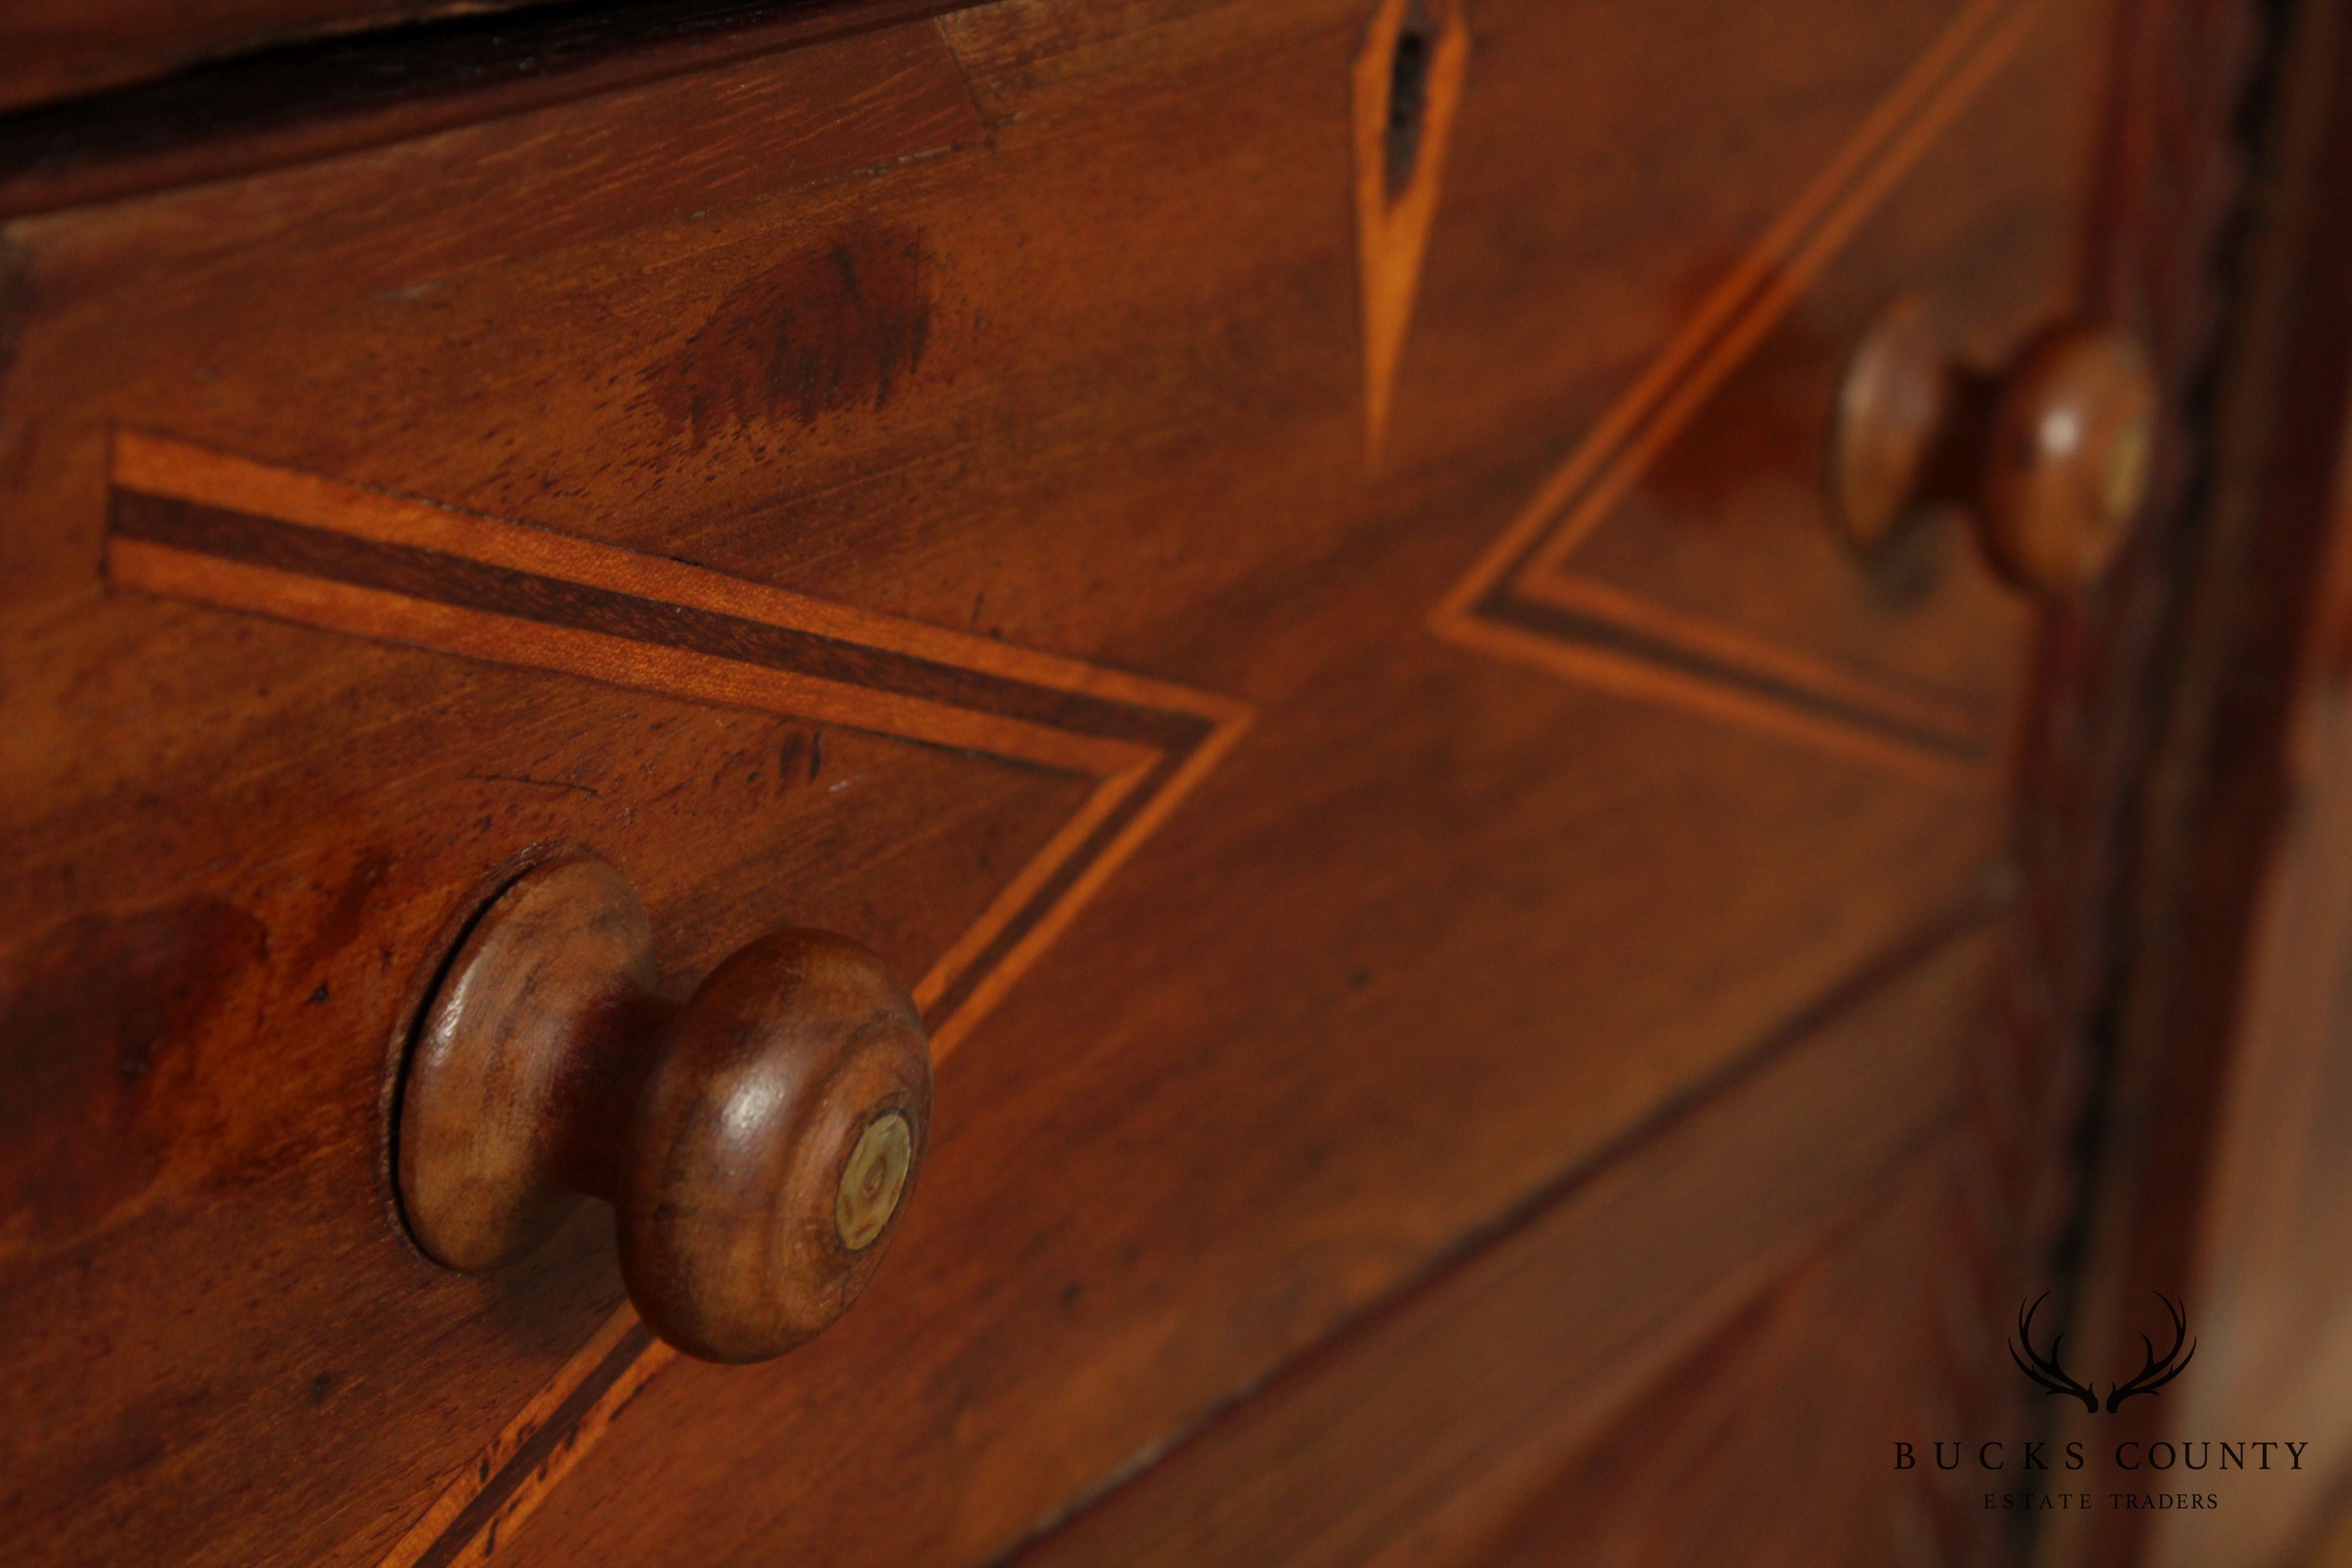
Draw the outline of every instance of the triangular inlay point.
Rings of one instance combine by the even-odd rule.
[[[1379,466],[1398,370],[1437,198],[1450,132],[1466,76],[1470,40],[1464,0],[1381,0],[1366,30],[1353,69],[1353,109],[1366,384],[1368,454],[1374,468]]]

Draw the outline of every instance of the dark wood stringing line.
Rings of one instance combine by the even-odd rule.
[[[1495,579],[1496,585],[1477,600],[1469,612],[1480,617],[1566,641],[1596,645],[1790,705],[1816,716],[1865,728],[1956,760],[1975,761],[1983,755],[1982,744],[1973,738],[1911,724],[1864,704],[1846,702],[1774,679],[1767,674],[1655,638],[1615,624],[1519,596],[1511,586],[1549,547],[1563,520],[1575,514],[1593,485],[1624,459],[1614,455],[1556,509],[1553,521],[1514,552]],[[1769,273],[1759,278],[1690,352],[1688,364],[1705,364],[1719,342],[1747,321],[1773,279]],[[1630,431],[1617,444],[1618,454],[1635,437]],[[1671,390],[1660,393],[1654,405],[1664,406]],[[1676,389],[1688,379],[1687,373],[1675,381]]]
[[[681,605],[482,563],[424,548],[374,541],[118,487],[111,497],[110,529],[117,535],[245,563],[505,617],[567,627],[1022,720],[1073,732],[1188,753],[1212,733],[1213,721],[1182,712],[1120,703],[693,606]]]
[[[1464,1233],[1427,1267],[1254,1384],[1206,1413],[1149,1468],[1113,1479],[1108,1485],[1039,1526],[996,1562],[1003,1568],[1021,1568],[1048,1535],[1104,1507],[1123,1489],[1142,1484],[1153,1468],[1265,1408],[1286,1390],[1310,1384],[1322,1370],[1353,1352],[1382,1324],[1404,1315],[1431,1292],[1497,1254],[1548,1212],[1563,1206],[1643,1148],[1664,1141],[1801,1048],[1846,1013],[1923,968],[1947,949],[2015,910],[2012,896],[1979,890],[1933,914],[1872,954],[1828,989],[1774,1022],[1749,1049],[1679,1090],[1602,1144],[1582,1155],[1489,1222]],[[1909,1142],[1893,1163],[1896,1168],[1958,1125],[1967,1113],[1957,1110]]]
[[[955,980],[924,1013],[925,1028],[936,1030],[995,969],[1045,913],[1056,907],[1064,892],[1096,862],[1129,823],[1155,799],[1191,753],[1191,748],[1168,754],[1097,826],[1076,853],[1066,857],[1022,909],[958,974]]]
[[[652,1344],[652,1332],[641,1322],[632,1324],[596,1366],[518,1448],[415,1562],[413,1568],[447,1568],[485,1529],[495,1529],[492,1521],[523,1480],[558,1450],[574,1439],[581,1422]]]
[[[1648,637],[1614,623],[1517,598],[1500,589],[1478,603],[1476,613],[1488,619],[1560,639],[1611,648],[1708,680],[1753,693],[1819,716],[1886,734],[1907,744],[1960,761],[1976,761],[1983,755],[1980,744],[1969,739],[1906,722],[1866,705],[1844,701],[1775,679],[1767,673],[1732,662],[1717,660],[1676,644]]]

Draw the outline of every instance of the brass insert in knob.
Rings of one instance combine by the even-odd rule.
[[[761,938],[725,959],[681,1005],[659,996],[648,917],[626,879],[608,863],[586,856],[539,866],[510,885],[478,918],[428,1003],[399,1089],[394,1158],[403,1215],[422,1250],[454,1269],[487,1271],[536,1247],[585,1194],[613,1205],[624,1279],[639,1314],[666,1342],[708,1361],[747,1362],[776,1356],[825,1328],[860,1294],[880,1261],[916,1180],[929,1128],[929,1049],[915,1006],[876,955],[839,935],[793,930]]]
[[[2042,595],[2066,595],[2097,581],[2113,563],[2147,497],[2158,396],[2149,361],[2131,338],[2116,331],[2062,323],[2027,341],[2003,370],[1987,373],[1958,364],[1935,330],[1923,301],[1908,295],[1891,303],[1855,346],[1841,385],[1829,442],[1827,487],[1830,512],[1850,542],[1867,551],[1887,542],[1906,521],[1939,503],[1956,503],[1971,512],[1987,559],[2009,581]]]

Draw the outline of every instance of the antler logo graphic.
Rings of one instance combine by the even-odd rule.
[[[2052,1394],[2063,1394],[2082,1400],[2088,1414],[2098,1414],[2099,1405],[2094,1388],[2075,1382],[2064,1370],[2059,1357],[2063,1337],[2063,1333],[2053,1338],[2048,1358],[2038,1354],[2032,1349],[2031,1331],[2032,1319],[2049,1293],[2045,1292],[2029,1306],[2021,1305],[2018,1323],[2018,1340],[2011,1344],[2012,1358],[2028,1377]]]
[[[2029,1378],[2050,1394],[2062,1394],[2083,1402],[2087,1414],[2097,1415],[2102,1408],[2094,1385],[2079,1383],[2065,1371],[2060,1359],[2063,1334],[2053,1337],[2047,1357],[2034,1351],[2032,1337],[2032,1321],[2049,1293],[2020,1307],[2017,1339],[2009,1345],[2014,1362]],[[2197,1343],[2188,1341],[2185,1309],[2159,1292],[2158,1296],[2172,1323],[2175,1338],[2169,1350],[2159,1358],[2149,1336],[2142,1335],[2146,1356],[2144,1367],[2126,1383],[2112,1383],[2104,1409],[2114,1414],[2124,1401],[2139,1394],[2154,1394],[2179,1374],[2193,1358]]]
[[[2181,1352],[2186,1334],[2185,1309],[2158,1293],[2158,1297],[2172,1321],[2175,1337],[2170,1350],[2159,1360],[2154,1350],[2151,1338],[2142,1335],[2147,1358],[2142,1370],[2126,1384],[2112,1385],[2105,1408],[2114,1414],[2123,1401],[2139,1394],[2156,1392],[2179,1373],[2193,1357],[2197,1344],[2189,1342],[2186,1355]]]

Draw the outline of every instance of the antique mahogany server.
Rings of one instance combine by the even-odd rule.
[[[1803,1564],[2298,1562],[2347,1469],[2173,1533],[1988,1509],[1979,1477],[1894,1459],[1936,1436],[2058,1437],[2054,1348],[2129,1343],[2148,1288],[2201,1314],[2219,1252],[2151,1248],[2235,1188],[2220,1066],[2270,1048],[2214,1009],[2204,1079],[2164,1078],[2135,1000],[2189,845],[2226,838],[2213,694],[2333,690],[2246,628],[2321,626],[2330,525],[2224,572],[2235,433],[2314,395],[2263,343],[2336,344],[2316,305],[2341,28],[2326,0],[987,0],[31,1],[0,16],[0,1527],[23,1564]],[[2132,1415],[2152,1433],[2210,1386],[2254,1399],[2256,1364],[2213,1348]],[[2165,1114],[2213,1159],[2172,1187],[2143,1178],[2129,1128]],[[2225,584],[2267,584],[2270,621],[2215,608]]]

